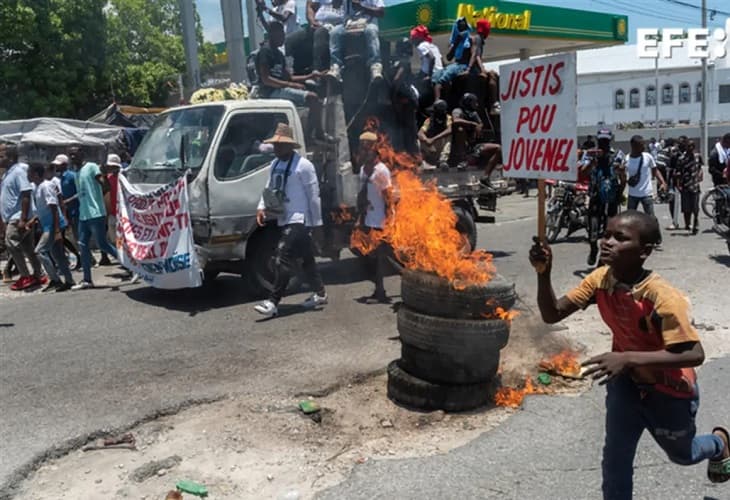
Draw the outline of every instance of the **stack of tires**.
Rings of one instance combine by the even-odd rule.
[[[510,326],[508,321],[492,318],[497,307],[507,310],[512,308],[516,300],[514,285],[497,275],[485,285],[468,287],[462,290],[455,290],[447,280],[431,274],[405,269],[402,275],[402,295],[403,305],[399,308],[397,322],[402,347],[401,358],[390,363],[388,367],[388,395],[391,400],[406,407],[427,411],[440,410],[455,412],[469,410],[485,405],[490,399],[489,387],[499,368],[500,351],[508,342]]]

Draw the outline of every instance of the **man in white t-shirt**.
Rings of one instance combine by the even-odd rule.
[[[296,9],[296,0],[272,0],[273,8],[266,7],[265,11],[275,20],[280,22],[284,25],[285,33],[287,36],[298,31],[300,27],[297,20]]]
[[[272,164],[270,176],[258,206],[256,218],[259,226],[265,226],[267,216],[275,215],[280,233],[276,254],[276,274],[273,291],[268,299],[254,307],[257,312],[267,317],[272,317],[278,315],[278,305],[292,276],[295,260],[299,258],[303,260],[302,267],[313,292],[303,305],[311,309],[326,304],[328,299],[322,279],[315,263],[311,233],[312,228],[322,226],[321,204],[319,190],[319,183],[314,165],[294,151],[300,147],[294,139],[293,132],[290,126],[280,122],[273,136],[263,142],[273,145],[276,158]]]
[[[423,79],[430,79],[434,72],[443,70],[443,62],[442,55],[438,46],[433,43],[428,28],[423,25],[419,25],[411,30],[410,37],[419,54],[421,64],[419,76]]]
[[[657,167],[654,157],[646,151],[643,137],[635,134],[630,140],[631,151],[626,160],[626,175],[628,187],[628,210],[637,210],[640,203],[645,213],[654,216],[654,196],[653,179],[656,178],[658,183],[658,189],[664,191],[668,188],[660,171]],[[659,243],[661,246],[661,237]]]
[[[651,154],[645,151],[644,141],[641,136],[636,135],[631,138],[631,152],[626,161],[628,192],[629,196],[628,203],[628,210],[636,210],[640,203],[644,212],[650,215],[654,215],[653,202],[654,191],[653,184],[653,179],[656,178],[658,182],[658,186],[660,190],[666,190],[666,183],[661,173],[657,168],[656,162]]]
[[[358,208],[363,231],[367,234],[382,232],[390,206],[390,198],[392,187],[390,170],[380,161],[376,148],[377,135],[372,132],[365,132],[360,137],[360,159],[363,163],[360,172],[361,191],[358,197]],[[387,296],[384,286],[384,280],[387,264],[387,245],[381,241],[372,253],[373,267],[369,270],[375,285],[373,296],[366,298],[367,302],[387,303],[391,301]],[[376,241],[380,239],[378,235],[374,235]]]
[[[344,36],[348,29],[363,29],[367,50],[367,65],[370,69],[372,81],[377,81],[383,78],[383,68],[381,63],[378,19],[385,15],[385,4],[383,0],[351,0],[351,11],[347,13],[349,18],[346,25],[338,25],[330,32],[330,54],[331,62],[330,75],[339,81],[341,69],[344,65]]]

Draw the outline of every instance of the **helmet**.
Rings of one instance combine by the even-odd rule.
[[[465,93],[462,98],[461,103],[462,108],[470,110],[477,110],[479,103],[478,99],[476,95],[472,93]]]
[[[605,140],[609,140],[609,141],[613,140],[613,135],[612,131],[606,128],[601,128],[603,129],[599,129],[596,135],[596,139],[599,140],[603,139]]]

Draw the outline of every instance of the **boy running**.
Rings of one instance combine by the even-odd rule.
[[[613,351],[593,357],[583,364],[591,367],[585,373],[607,385],[606,435],[602,463],[604,500],[632,499],[633,460],[639,440],[644,430],[648,430],[673,463],[691,465],[709,459],[708,476],[711,482],[724,482],[730,479],[730,455],[728,430],[716,426],[712,434],[696,436],[695,417],[700,402],[694,367],[704,363],[704,352],[697,333],[691,324],[688,303],[684,296],[656,273],[644,268],[644,263],[658,243],[660,236],[659,224],[654,217],[635,211],[626,211],[610,219],[600,244],[600,259],[606,264],[587,276],[579,286],[557,300],[551,282],[552,251],[548,245],[536,242],[530,253],[530,261],[538,272],[538,305],[545,323],[556,323],[591,304],[597,304],[602,317],[613,333]]]

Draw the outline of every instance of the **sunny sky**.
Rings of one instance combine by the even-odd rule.
[[[688,27],[699,27],[701,19],[700,0],[643,0],[639,3],[631,0],[524,0],[520,3],[545,5],[629,15],[630,43],[634,42],[637,28]],[[219,0],[195,0],[200,14],[206,39],[215,42],[223,41],[224,37]],[[709,14],[714,10],[719,11],[709,23],[710,27],[723,27],[730,10],[727,0],[707,0]],[[304,22],[304,8],[305,0],[297,0],[300,21]],[[409,0],[386,0],[386,5],[398,4]],[[255,0],[242,0],[252,2]]]

